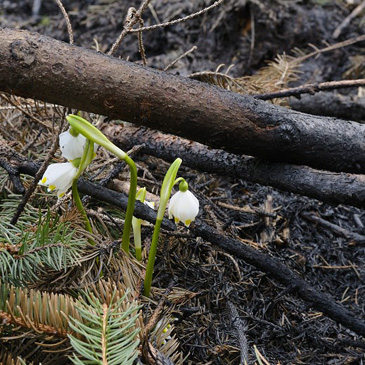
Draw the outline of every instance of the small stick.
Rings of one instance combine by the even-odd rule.
[[[340,35],[344,28],[346,28],[354,18],[360,14],[365,8],[365,0],[355,8],[350,14],[350,15],[345,18],[342,22],[335,30],[332,35],[333,39],[337,39]]]
[[[113,55],[120,45],[124,39],[131,31],[133,27],[141,18],[143,12],[148,6],[151,1],[152,0],[145,0],[137,11],[134,8],[130,8],[127,14],[124,27],[118,38],[112,46],[109,52],[108,51],[108,55]]]
[[[298,96],[302,94],[313,94],[320,91],[331,90],[343,88],[356,87],[361,86],[365,86],[365,78],[362,79],[350,80],[335,81],[319,83],[308,84],[297,87],[285,89],[276,92],[261,94],[252,95],[256,98],[263,100],[268,100],[272,99],[293,96]]]
[[[55,0],[61,11],[65,19],[67,27],[69,38],[69,42],[71,45],[75,43],[74,42],[73,32],[70,20],[68,15],[61,1],[59,0]]]
[[[193,46],[193,47],[181,55],[165,67],[164,70],[165,72],[173,66],[180,60],[197,49],[197,46]]]
[[[248,346],[246,334],[247,328],[245,321],[241,319],[236,308],[232,302],[227,301],[227,307],[229,312],[232,325],[236,332],[236,335],[239,343],[240,351],[241,356],[240,365],[249,365]]]
[[[204,13],[221,4],[225,0],[219,0],[217,1],[211,5],[195,13],[189,15],[185,17],[181,18],[171,21],[154,25],[130,30],[130,33],[134,33],[142,31],[156,30],[155,29],[164,27],[177,24],[191,19],[196,17]]]
[[[365,243],[365,236],[359,234],[355,232],[351,232],[337,225],[327,221],[313,214],[311,214],[307,212],[302,212],[301,215],[305,219],[318,224],[321,226],[330,230],[337,234],[338,234],[350,240],[350,245],[356,245],[354,244],[364,245]]]

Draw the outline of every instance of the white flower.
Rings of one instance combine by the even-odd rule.
[[[184,222],[184,224],[188,227],[192,221],[193,222],[199,211],[199,202],[197,198],[188,190],[183,192],[179,191],[171,198],[168,210],[169,218],[174,217],[177,224],[180,221]]]
[[[49,165],[43,176],[42,181],[38,184],[40,185],[48,187],[48,191],[57,191],[57,195],[59,199],[63,197],[67,191],[71,186],[75,177],[79,170],[70,162],[65,163],[61,163],[53,164]]]
[[[67,160],[71,161],[82,157],[84,150],[86,139],[82,134],[78,134],[75,138],[70,132],[70,127],[68,131],[61,133],[59,137],[59,142],[60,148],[62,152],[62,156],[66,158]]]

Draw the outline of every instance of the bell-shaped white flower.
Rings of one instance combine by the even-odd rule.
[[[71,131],[71,128],[69,128],[68,131],[61,133],[59,137],[59,143],[62,154],[63,157],[70,161],[74,160],[83,156],[86,140],[86,138],[81,134],[74,136],[75,132]]]
[[[199,211],[199,202],[197,198],[188,190],[182,189],[181,187],[183,183],[187,184],[185,181],[180,184],[180,191],[173,195],[170,201],[168,210],[169,218],[174,217],[176,223],[181,221],[188,227],[192,221],[194,221]]]
[[[63,197],[72,184],[74,179],[78,173],[78,169],[70,162],[66,163],[61,163],[53,164],[49,165],[43,176],[42,181],[38,184],[40,185],[48,187],[48,191],[56,191],[59,199]]]

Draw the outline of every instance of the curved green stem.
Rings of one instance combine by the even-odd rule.
[[[78,191],[77,184],[78,180],[76,178],[73,182],[72,187],[72,193],[75,204],[77,207],[84,220],[85,224],[85,228],[88,232],[93,233],[92,228],[91,226],[85,210],[82,204]],[[89,238],[89,242],[93,245],[95,245],[95,242]]]
[[[135,164],[133,160],[129,156],[125,154],[122,159],[127,163],[130,169],[130,187],[127,207],[123,232],[122,243],[122,248],[125,252],[129,253],[130,236],[133,215],[135,202],[136,198],[137,188],[137,169]]]
[[[150,248],[147,266],[145,278],[144,283],[144,295],[149,298],[151,288],[153,272],[158,243],[160,228],[162,223],[162,219],[157,219],[156,221],[152,239],[151,247]]]
[[[149,253],[147,266],[145,278],[144,283],[144,295],[149,298],[152,281],[154,266],[156,255],[159,236],[160,229],[166,207],[171,194],[172,189],[175,182],[176,177],[177,173],[182,161],[179,157],[172,164],[166,174],[161,188],[160,197],[160,204],[158,209],[156,221],[153,234],[152,241]]]

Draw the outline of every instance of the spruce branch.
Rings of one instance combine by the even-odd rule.
[[[68,295],[51,294],[31,289],[18,288],[5,283],[0,283],[0,321],[4,325],[20,327],[20,329],[28,329],[39,335],[50,335],[62,338],[66,338],[71,329],[68,322],[70,316],[75,319],[81,319],[75,307],[75,301]]]
[[[116,287],[111,294],[109,303],[102,302],[97,296],[92,293],[85,293],[83,298],[78,300],[76,306],[80,318],[72,318],[70,322],[70,327],[78,336],[70,334],[69,337],[73,348],[75,352],[71,358],[70,358],[74,364],[79,364],[92,363],[110,365],[127,364],[132,364],[137,357],[139,341],[138,334],[140,330],[137,324],[140,316],[139,307],[135,300],[131,300],[129,290],[127,290],[123,296],[119,297],[119,292]]]

